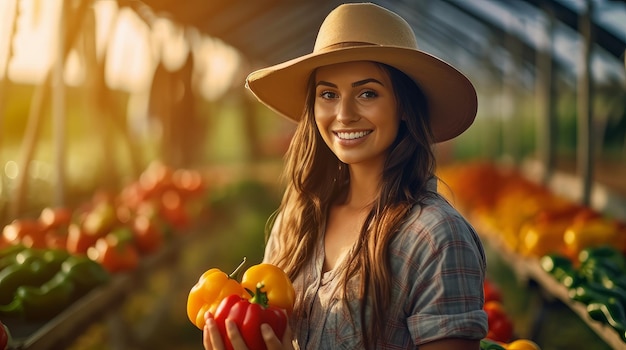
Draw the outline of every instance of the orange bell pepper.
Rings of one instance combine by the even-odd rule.
[[[230,295],[238,295],[246,299],[249,295],[239,282],[234,278],[245,262],[245,259],[230,276],[217,268],[212,268],[203,273],[196,284],[191,289],[188,297],[187,306],[187,314],[190,321],[200,329],[204,329],[205,321],[204,315],[208,311],[215,315],[218,306],[222,300]]]

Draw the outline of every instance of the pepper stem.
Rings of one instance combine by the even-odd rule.
[[[260,305],[264,308],[266,308],[270,305],[268,303],[269,301],[266,292],[261,290],[265,287],[263,283],[259,282],[256,286],[256,293],[251,293],[249,290],[248,292],[252,294],[252,296],[249,300],[251,303],[255,303]]]
[[[239,265],[229,276],[229,278],[234,279],[236,279],[236,276],[243,266],[244,266],[246,262],[246,258],[244,255],[243,260]]]

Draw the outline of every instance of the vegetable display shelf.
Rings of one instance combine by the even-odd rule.
[[[569,298],[567,289],[543,270],[536,259],[526,262],[527,274],[542,287],[550,295],[558,299],[566,305],[573,311],[601,338],[610,346],[616,350],[626,350],[626,343],[622,341],[617,332],[608,326],[592,319],[589,315],[584,305],[575,301],[573,301]]]
[[[124,323],[120,315],[123,302],[140,288],[145,278],[153,271],[159,268],[166,267],[169,271],[171,278],[175,279],[180,273],[178,264],[181,250],[193,240],[198,234],[191,232],[177,237],[166,245],[159,251],[144,257],[136,270],[122,273],[115,273],[107,284],[94,289],[47,322],[28,322],[12,319],[1,320],[7,325],[11,332],[12,339],[9,350],[42,350],[68,348],[90,325],[104,321],[112,321],[107,323],[113,336],[111,340],[113,349],[125,348],[124,344],[132,335],[128,333],[131,328],[138,329],[137,325],[129,325]],[[149,328],[156,325],[165,312],[172,294],[177,286],[175,281],[171,281],[169,289],[162,296],[159,306],[145,321],[139,329],[145,333],[149,332]],[[136,339],[142,336],[138,333]]]
[[[626,344],[620,337],[617,332],[610,327],[592,319],[588,314],[584,305],[570,299],[567,288],[554,279],[554,278],[542,269],[538,258],[526,257],[512,251],[506,246],[495,232],[489,232],[491,230],[473,222],[482,238],[488,245],[492,246],[506,264],[508,264],[515,273],[518,279],[522,281],[533,281],[544,291],[547,296],[555,298],[567,306],[584,321],[586,325],[600,337],[604,342],[615,350],[626,350]]]

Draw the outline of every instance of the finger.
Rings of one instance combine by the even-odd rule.
[[[260,327],[261,333],[264,340],[266,346],[268,350],[282,349],[282,346],[280,341],[277,337],[275,333],[269,324],[265,323],[263,323]]]
[[[283,347],[285,349],[294,349],[293,338],[292,332],[290,327],[289,324],[288,324],[285,330],[282,341]]]
[[[224,350],[225,348],[218,328],[215,320],[211,317],[207,317],[203,334],[203,344],[206,350]]]
[[[289,349],[293,349],[292,337],[290,328],[287,326],[281,343],[274,331],[269,324],[264,323],[260,326],[262,335],[265,343],[268,350]]]
[[[246,350],[248,349],[241,335],[235,322],[229,318],[225,320],[226,331],[232,345],[234,349],[241,350]]]
[[[213,348],[211,342],[211,337],[208,322],[206,322],[204,327],[203,330],[203,345],[205,350],[213,350]]]

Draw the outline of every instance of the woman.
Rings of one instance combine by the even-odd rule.
[[[285,174],[287,187],[273,224],[266,248],[265,261],[282,267],[293,281],[297,296],[294,311],[290,318],[290,329],[282,340],[277,339],[269,327],[261,327],[269,349],[298,348],[305,349],[477,349],[487,330],[487,320],[483,309],[483,283],[486,263],[481,242],[471,226],[436,191],[434,144],[457,136],[470,126],[476,114],[476,93],[471,83],[458,71],[444,62],[417,49],[415,37],[409,25],[396,14],[374,4],[349,4],[340,6],[330,13],[320,28],[313,53],[281,64],[254,72],[248,77],[247,85],[259,100],[275,111],[299,123],[287,154]],[[203,346],[208,349],[221,349],[222,343],[211,315],[207,315]],[[235,327],[227,321],[228,334],[235,347],[246,349]]]

